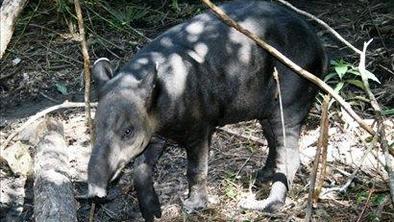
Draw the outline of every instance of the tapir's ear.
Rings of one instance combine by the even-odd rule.
[[[105,58],[100,58],[94,62],[92,70],[93,74],[93,77],[95,82],[96,88],[97,91],[100,92],[105,83],[113,77],[113,73],[111,65],[109,59]]]
[[[152,110],[156,101],[158,94],[159,88],[157,76],[158,76],[158,67],[156,63],[154,71],[151,73],[147,74],[145,78],[143,78],[139,84],[140,90],[141,88],[143,92],[145,97],[145,105],[148,111],[148,112]]]

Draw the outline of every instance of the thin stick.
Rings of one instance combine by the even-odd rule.
[[[83,56],[84,62],[84,77],[85,89],[84,93],[85,107],[85,114],[87,119],[87,123],[91,137],[91,141],[94,141],[94,137],[93,126],[91,115],[90,98],[90,91],[91,87],[90,83],[91,81],[90,66],[90,62],[87,44],[86,42],[84,26],[82,13],[79,0],[75,0],[74,2],[75,6],[75,10],[77,15],[78,21],[79,31],[81,42],[81,48]]]
[[[288,2],[284,0],[276,0],[279,2],[284,5],[285,5],[296,12],[309,18],[315,21],[319,24],[323,26],[325,28],[330,32],[339,40],[354,51],[355,52],[359,54],[363,53],[346,40],[337,32],[326,23],[320,19],[313,15],[309,13],[299,9],[294,6]]]
[[[372,135],[375,135],[375,131],[358,116],[351,107],[342,97],[323,81],[311,73],[304,69],[299,66],[286,57],[280,52],[276,49],[261,39],[255,34],[243,28],[226,14],[223,10],[219,8],[215,5],[209,0],[201,0],[224,22],[228,25],[234,28],[256,42],[256,44],[268,51],[272,55],[284,64],[300,75],[307,79],[318,86],[333,97],[358,124],[369,133]]]
[[[328,144],[328,140],[329,134],[328,136],[329,126],[329,104],[331,99],[330,96],[326,95],[325,94],[322,105],[322,109],[320,129],[320,135],[319,139],[318,144],[321,148],[321,152],[320,159],[321,163],[320,166],[319,175],[316,179],[316,183],[317,185],[313,192],[312,199],[313,203],[316,204],[319,198],[319,197],[326,173],[327,153]]]
[[[276,82],[277,87],[277,91],[279,99],[280,114],[282,130],[283,140],[283,146],[285,149],[285,157],[286,175],[288,175],[288,169],[287,156],[288,158],[287,149],[287,143],[286,136],[285,123],[283,109],[282,98],[280,84],[279,76],[277,70],[275,66],[274,68],[273,77]],[[287,181],[287,184],[289,184],[289,181]]]
[[[89,214],[89,222],[93,222],[94,220],[94,214],[96,206],[97,205],[93,202],[92,201],[91,208]]]
[[[254,142],[257,145],[266,146],[267,144],[268,143],[264,140],[260,138],[253,136],[248,136],[237,132],[226,127],[219,127],[215,129],[235,136],[241,139],[245,139],[245,140]]]
[[[56,105],[39,112],[33,116],[32,116],[20,127],[11,134],[8,137],[4,142],[0,148],[0,150],[4,150],[7,146],[10,141],[17,135],[26,128],[28,127],[34,122],[47,114],[60,109],[69,108],[84,107],[85,103],[74,102],[70,102],[67,100],[61,104]],[[97,106],[97,103],[92,103],[91,106]]]
[[[367,76],[365,67],[365,63],[366,51],[368,46],[372,41],[372,39],[365,43],[364,42],[363,50],[360,56],[360,60],[359,67],[360,74],[365,87],[365,91],[366,91],[371,102],[371,105],[375,111],[375,117],[377,121],[377,132],[380,143],[381,148],[384,154],[385,160],[385,168],[388,174],[389,178],[389,184],[392,204],[394,205],[394,174],[392,169],[391,158],[389,155],[390,151],[392,152],[391,155],[393,155],[393,150],[389,148],[385,133],[385,124],[384,126],[385,119],[382,113],[380,106],[372,92],[371,92]]]
[[[237,172],[235,176],[235,178],[237,178],[238,180],[239,176],[239,175],[242,170],[252,157],[253,156],[255,152],[251,152],[253,153],[248,157],[246,161],[244,161],[244,162]]]
[[[322,116],[320,124],[320,135],[315,156],[313,166],[312,172],[310,178],[310,183],[306,213],[305,221],[309,222],[310,220],[311,222],[313,200],[317,198],[319,194],[315,191],[315,186],[318,172],[319,164],[321,159],[324,160],[321,157],[323,147],[327,147],[328,139],[328,110],[329,106],[330,98],[327,94],[324,98],[322,105],[322,112],[321,116]],[[324,175],[324,168],[322,165],[322,172]]]

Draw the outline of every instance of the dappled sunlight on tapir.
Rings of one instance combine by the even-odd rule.
[[[183,203],[184,209],[189,212],[205,208],[207,204],[207,184],[208,156],[211,137],[215,127],[246,120],[257,119],[261,122],[269,147],[268,159],[264,167],[257,171],[257,179],[261,181],[272,181],[272,187],[268,198],[262,201],[251,203],[242,202],[242,207],[259,210],[274,211],[282,206],[299,165],[298,141],[301,125],[309,109],[317,90],[313,85],[293,72],[245,36],[222,22],[210,12],[197,16],[184,23],[171,28],[144,47],[126,64],[116,74],[112,70],[109,60],[101,59],[94,63],[93,72],[99,99],[96,115],[96,140],[89,163],[88,170],[89,196],[105,197],[108,182],[115,177],[126,164],[135,158],[134,182],[142,215],[148,222],[161,215],[159,199],[153,187],[152,168],[160,157],[166,142],[161,138],[170,139],[186,149],[188,162],[187,175],[189,186],[189,196]],[[326,65],[326,57],[318,38],[309,26],[296,15],[272,3],[261,1],[240,1],[221,5],[222,9],[243,26],[257,34],[303,68],[317,75],[321,75]],[[284,148],[276,86],[272,74],[275,66],[278,71],[282,90],[287,143]]]

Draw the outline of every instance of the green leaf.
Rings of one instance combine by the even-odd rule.
[[[330,65],[334,66],[338,64],[338,62],[334,60],[330,60]]]
[[[339,82],[334,89],[334,91],[338,92],[337,93],[343,88],[344,84],[344,82]]]
[[[338,63],[334,68],[336,72],[339,76],[342,80],[342,78],[348,70],[348,65],[344,63]]]
[[[356,203],[359,204],[363,202],[367,199],[368,193],[368,192],[363,191],[356,194]]]
[[[383,109],[382,114],[385,115],[389,116],[394,115],[394,109],[390,109],[386,110],[384,110]]]
[[[180,11],[179,4],[178,5],[178,0],[172,0],[171,6],[173,6],[171,7],[177,11]]]
[[[367,70],[365,70],[365,73],[367,78],[372,80],[380,84],[381,84],[381,83],[377,77],[376,76],[376,75],[371,72]]]
[[[353,75],[360,76],[361,75],[359,71],[357,70],[359,69],[350,69],[346,72],[348,73],[355,74]]]
[[[325,76],[323,81],[326,82],[331,79],[339,75],[335,72],[334,73],[330,73]]]
[[[379,205],[383,204],[383,203],[385,200],[385,195],[381,194],[379,194],[377,195],[372,198],[372,202],[373,204],[378,206]]]
[[[361,80],[355,80],[349,79],[351,80],[346,80],[344,81],[359,88],[363,90],[365,89],[364,84]]]
[[[62,94],[64,95],[68,95],[68,91],[66,86],[62,83],[56,83],[56,85],[55,85],[57,90]]]
[[[367,214],[368,221],[375,222],[379,222],[380,220],[377,214],[373,212],[371,212]]]

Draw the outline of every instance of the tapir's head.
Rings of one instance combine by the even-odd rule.
[[[126,75],[122,74],[114,75],[108,59],[98,59],[93,66],[93,75],[95,82],[96,91],[98,92],[99,101],[95,116],[95,126],[96,138],[88,166],[88,188],[90,197],[105,197],[107,184],[111,179],[115,178],[125,165],[144,150],[150,140],[154,129],[155,121],[152,114],[153,98],[155,87],[156,70],[142,79],[137,79],[131,75]]]

